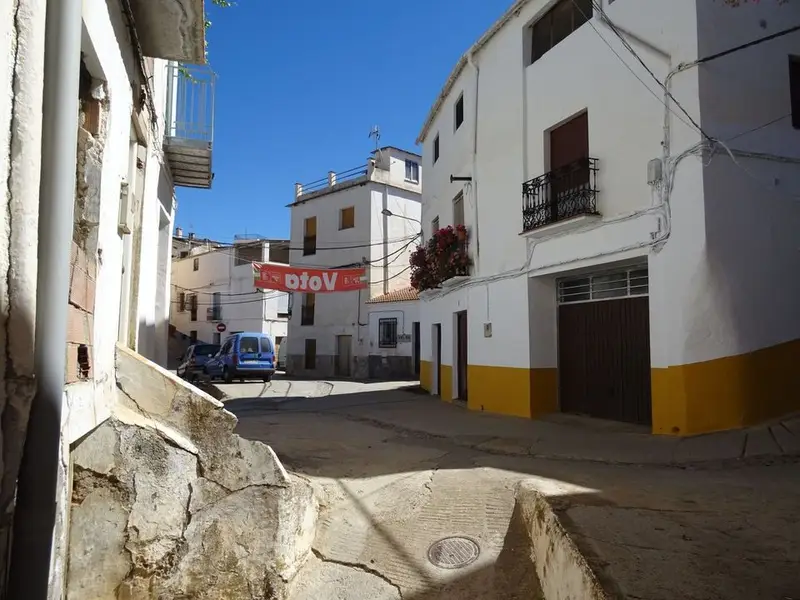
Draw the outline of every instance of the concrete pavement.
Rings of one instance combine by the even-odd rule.
[[[294,598],[298,600],[409,598],[536,598],[539,594],[528,551],[512,520],[514,486],[521,480],[530,480],[545,495],[600,579],[618,597],[654,600],[726,598],[742,600],[800,598],[800,527],[795,516],[800,502],[800,468],[794,448],[796,420],[737,434],[721,434],[693,440],[659,439],[619,425],[560,418],[544,423],[469,412],[399,388],[402,384],[372,384],[276,380],[271,383],[219,386],[231,397],[226,406],[239,416],[239,434],[271,444],[287,467],[313,482],[323,507],[312,557],[297,579]],[[481,551],[477,561],[462,569],[442,569],[431,565],[426,553],[431,543],[454,534],[477,540]]]

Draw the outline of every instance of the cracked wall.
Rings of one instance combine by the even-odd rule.
[[[45,0],[13,0],[0,3],[0,79],[0,194],[4,202],[0,217],[0,362],[3,366],[0,384],[0,474],[0,597],[5,586],[15,493],[30,406],[35,390],[33,378],[33,334],[36,298],[39,184],[40,176],[42,82],[44,66]]]
[[[117,349],[118,402],[111,418],[78,443],[73,451],[74,479],[71,506],[67,599],[103,598],[132,600],[156,598],[236,599],[268,600],[285,598],[287,587],[310,553],[315,530],[317,507],[310,484],[287,473],[269,446],[243,439],[233,433],[237,419],[217,401],[121,345]]]

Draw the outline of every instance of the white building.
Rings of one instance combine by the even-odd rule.
[[[193,246],[184,257],[174,259],[172,265],[172,307],[170,323],[177,333],[185,338],[187,344],[193,341],[218,344],[228,335],[239,332],[260,332],[269,334],[278,346],[286,336],[289,312],[289,294],[284,292],[262,291],[255,288],[253,263],[288,263],[289,240],[254,239],[244,236],[235,240],[234,245],[214,248],[207,245]]]
[[[214,88],[206,73],[189,65],[205,63],[203,0],[44,2],[21,0],[0,7],[0,89],[0,186],[9,217],[0,224],[3,310],[3,389],[12,391],[3,403],[4,483],[0,496],[4,524],[0,531],[0,590],[5,587],[5,569],[10,551],[12,571],[22,575],[12,583],[18,597],[41,597],[38,592],[20,592],[20,585],[47,586],[48,548],[54,544],[49,590],[52,598],[62,597],[71,474],[69,455],[75,444],[107,419],[117,394],[115,352],[118,342],[157,362],[165,365],[169,308],[171,233],[175,217],[175,185],[210,187],[211,114],[196,115],[180,101],[195,84],[201,86],[207,108]],[[36,524],[35,528],[16,532],[21,543],[9,549],[9,525],[15,508],[17,525]],[[58,513],[53,535],[50,509],[57,495]],[[19,466],[26,434],[31,457]],[[193,75],[187,79],[171,60],[183,62]],[[58,489],[50,489],[47,476],[58,472]],[[61,442],[62,455],[54,456]]]
[[[800,22],[800,6],[793,3],[746,3],[734,8],[722,2],[519,0],[460,58],[435,102],[419,136],[426,170],[422,220],[426,237],[436,225],[463,220],[470,232],[471,276],[422,294],[422,384],[448,401],[461,397],[471,409],[532,417],[559,410],[650,425],[655,434],[687,435],[746,426],[800,408],[800,288],[797,232],[800,227],[800,62],[800,32],[738,48]]]
[[[420,330],[418,294],[413,287],[407,286],[375,297],[367,301],[369,341],[368,356],[368,377],[374,379],[399,379],[419,376],[420,358]]]
[[[409,256],[418,243],[420,230],[421,168],[419,155],[392,147],[385,147],[375,152],[366,165],[340,173],[329,173],[327,178],[306,185],[296,184],[295,201],[291,205],[291,242],[290,261],[293,266],[338,267],[365,265],[369,284],[367,289],[355,292],[296,294],[288,334],[287,372],[323,376],[367,376],[369,351],[368,314],[365,302],[371,298],[409,285]]]

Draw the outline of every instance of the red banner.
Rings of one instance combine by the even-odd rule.
[[[365,275],[365,268],[333,269],[317,269],[274,264],[254,264],[255,287],[259,288],[291,292],[329,293],[355,291],[367,287]]]

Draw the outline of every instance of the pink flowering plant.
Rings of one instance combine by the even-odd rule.
[[[453,277],[468,275],[471,264],[467,246],[468,239],[467,228],[463,225],[445,227],[434,232],[430,240],[416,249],[412,254],[410,259],[411,273],[411,284],[417,291],[423,291],[440,287],[443,282]]]

